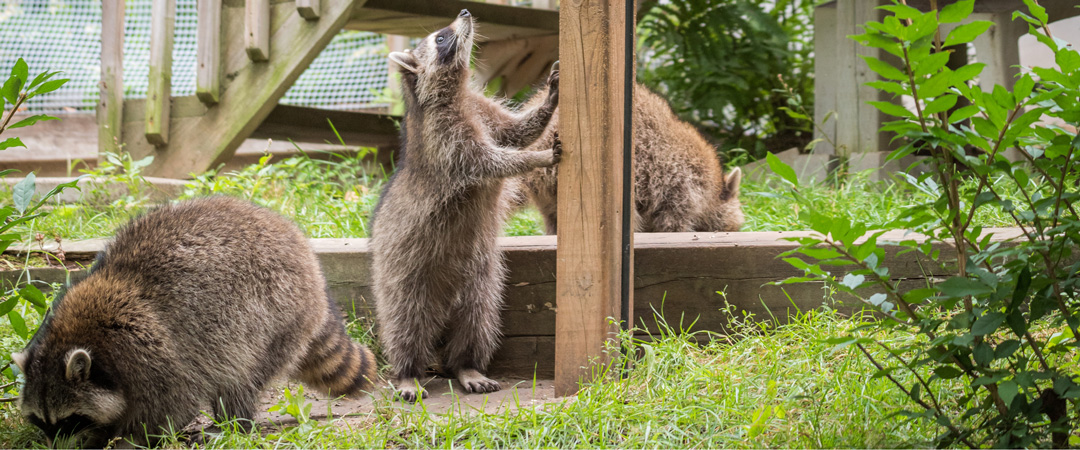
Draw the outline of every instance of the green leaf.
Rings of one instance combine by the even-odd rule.
[[[12,129],[19,128],[32,125],[40,121],[59,120],[58,118],[46,115],[36,115],[25,118],[8,127],[8,129]]]
[[[927,116],[946,111],[955,106],[958,100],[956,95],[949,94],[942,96],[927,104],[923,112]]]
[[[18,301],[18,296],[12,296],[0,304],[0,315],[4,315],[13,310],[16,305]]]
[[[47,307],[47,301],[43,293],[36,287],[32,285],[28,285],[18,291],[21,296],[32,304],[41,308]]]
[[[849,288],[853,290],[857,288],[862,285],[865,281],[865,276],[852,274],[848,273],[844,278],[840,283],[840,284]]]
[[[43,83],[41,86],[28,95],[28,98],[31,98],[40,95],[52,92],[58,89],[70,80],[66,79],[57,79],[59,80],[54,80]]]
[[[943,45],[946,47],[963,44],[971,42],[977,37],[988,30],[993,24],[993,22],[987,21],[975,21],[958,26],[950,32]]]
[[[952,80],[955,85],[958,85],[970,81],[981,74],[986,65],[985,63],[976,63],[974,64],[968,64],[959,68],[954,71]]]
[[[1007,358],[1017,351],[1021,345],[1020,341],[1013,339],[1002,342],[996,347],[995,352],[995,359],[1002,359]]]
[[[1008,315],[1006,319],[1011,330],[1018,336],[1023,336],[1027,331],[1027,324],[1022,311],[1018,310],[1015,310]]]
[[[938,71],[947,64],[951,51],[941,51],[943,52],[932,53],[921,61],[919,61],[914,74],[917,77],[925,76]]]
[[[969,118],[977,114],[981,111],[980,107],[976,105],[969,105],[958,109],[951,114],[948,119],[949,123],[953,124]]]
[[[1013,93],[1016,103],[1023,103],[1032,93],[1035,83],[1031,75],[1026,73],[1016,81],[1013,89]]]
[[[939,23],[954,23],[961,22],[972,14],[974,6],[975,0],[964,0],[944,6],[942,9],[939,16]]]
[[[768,153],[766,157],[767,162],[772,171],[796,187],[798,186],[798,180],[795,171],[772,153]]]
[[[53,72],[43,72],[36,77],[32,82],[29,87],[30,90],[36,87],[41,83],[47,80],[56,74],[61,72],[59,71],[55,71]]]
[[[1056,54],[1056,61],[1062,73],[1068,74],[1077,70],[1080,66],[1080,53],[1074,50],[1068,49],[1061,49]]]
[[[972,355],[976,363],[982,366],[986,366],[993,362],[994,356],[993,350],[989,344],[986,341],[978,343],[973,350]]]
[[[950,366],[942,366],[935,368],[933,372],[939,377],[945,379],[952,379],[957,378],[963,375],[963,372],[960,370]]]
[[[31,172],[23,180],[16,184],[13,190],[13,200],[16,208],[20,214],[24,213],[30,204],[35,191],[35,175]]]
[[[1017,283],[1012,296],[1012,299],[1007,309],[1008,313],[1014,311],[1022,305],[1024,300],[1027,296],[1032,280],[1030,270],[1028,266],[1024,266],[1017,278]]]
[[[16,137],[12,137],[7,139],[0,143],[0,150],[5,150],[9,148],[18,147],[26,147],[24,143],[22,142],[20,138]]]
[[[1016,382],[1012,380],[1004,380],[998,386],[998,394],[1006,405],[1011,405],[1013,400],[1019,392],[1018,386]]]
[[[0,89],[0,93],[7,102],[13,105],[17,103],[21,87],[21,83],[17,77],[11,76],[7,80]]]
[[[20,57],[16,62],[12,69],[11,74],[12,77],[17,77],[20,81],[20,86],[25,84],[29,77],[28,64]]]
[[[876,58],[868,56],[860,55],[866,62],[869,68],[884,78],[899,81],[908,81],[908,75],[899,69],[886,62]]]
[[[977,280],[961,277],[953,277],[938,285],[939,290],[945,295],[951,297],[962,297],[972,295],[978,295],[993,292],[993,289]]]
[[[1004,322],[1006,315],[1000,312],[993,311],[977,319],[972,327],[972,334],[976,336],[983,336],[994,332]]]
[[[1022,0],[1032,14],[1032,16],[1039,20],[1044,25],[1049,23],[1049,17],[1046,12],[1045,8],[1039,5],[1033,0]]]
[[[24,339],[29,338],[29,331],[23,318],[17,311],[11,310],[7,316],[12,327],[16,334]]]
[[[884,113],[892,116],[906,118],[915,119],[915,115],[904,107],[890,102],[878,101],[871,101],[867,103],[875,107]]]

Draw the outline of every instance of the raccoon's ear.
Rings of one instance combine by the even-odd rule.
[[[736,167],[731,172],[727,173],[724,180],[725,184],[724,189],[724,198],[727,200],[738,198],[742,174],[740,168]]]
[[[70,381],[84,381],[90,378],[91,357],[85,349],[77,349],[70,352],[67,357],[65,377]]]
[[[27,360],[27,355],[25,351],[21,351],[11,355],[13,361],[19,369],[21,371],[25,373],[25,371]]]
[[[412,53],[402,52],[392,52],[388,55],[390,60],[398,65],[404,70],[414,73],[418,73],[418,65],[416,60]]]

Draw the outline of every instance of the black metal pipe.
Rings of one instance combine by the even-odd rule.
[[[632,166],[633,143],[632,136],[633,100],[634,84],[635,0],[626,0],[625,35],[624,55],[625,71],[624,77],[625,85],[624,89],[623,178],[622,205],[622,241],[621,288],[621,326],[624,331],[631,327],[630,297],[633,287],[633,281],[630,276],[631,266],[631,259],[633,250],[631,244],[633,228],[632,219],[632,196],[634,185]]]

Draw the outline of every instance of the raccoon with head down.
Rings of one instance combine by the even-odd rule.
[[[695,128],[677,117],[666,100],[639,83],[634,83],[633,120],[635,211],[633,219],[635,231],[641,232],[738,231],[745,221],[738,197],[742,172],[737,168],[725,174],[715,150]],[[557,234],[557,190],[558,166],[534,170],[520,179],[525,190],[543,215],[547,234]],[[558,115],[556,111],[547,129],[529,150],[550,148],[558,143]],[[525,108],[545,102],[546,92],[541,89]]]
[[[473,17],[464,9],[451,25],[426,37],[413,52],[391,52],[390,58],[400,69],[406,108],[402,129],[402,156],[396,172],[384,189],[373,216],[372,249],[373,288],[378,317],[379,337],[394,372],[394,383],[401,397],[410,402],[427,395],[418,385],[418,378],[434,363],[456,378],[467,392],[490,392],[500,389],[499,383],[482,374],[499,344],[503,279],[506,270],[495,242],[512,202],[505,185],[506,179],[558,162],[559,153],[554,149],[522,151],[517,148],[527,145],[544,130],[557,104],[557,73],[549,79],[548,97],[536,108],[518,113],[484,110],[471,95],[469,67],[474,36]]]
[[[236,418],[248,426],[255,417],[259,394],[275,377],[290,376],[332,395],[353,395],[371,389],[376,367],[371,350],[350,340],[335,305],[328,299],[318,261],[298,226],[279,215],[244,201],[226,197],[213,197],[160,207],[124,226],[98,256],[87,278],[70,287],[54,304],[26,349],[12,356],[27,380],[19,398],[21,413],[44,432],[51,446],[101,447],[118,437],[137,445],[156,444],[162,436],[188,425],[204,407],[211,407],[218,420]]]

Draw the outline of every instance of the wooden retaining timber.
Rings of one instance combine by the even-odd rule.
[[[823,285],[816,283],[775,286],[766,284],[801,273],[776,257],[796,246],[783,238],[806,236],[807,232],[744,232],[740,233],[642,233],[635,236],[635,296],[634,315],[637,326],[645,326],[651,334],[657,332],[653,311],[661,311],[669,323],[674,325],[695,323],[693,329],[724,332],[730,318],[750,314],[761,320],[785,320],[789,313],[817,308],[827,300]],[[556,315],[555,236],[501,238],[499,242],[511,271],[506,282],[503,335],[503,345],[492,363],[491,372],[501,376],[536,377],[549,380],[554,376]],[[312,239],[312,244],[320,259],[332,295],[345,311],[356,311],[357,316],[372,317],[370,258],[367,239]],[[915,253],[898,254],[899,247],[888,249],[884,264],[908,288],[920,287],[949,272],[917,257]],[[104,239],[63,243],[66,258],[88,264],[105,243]],[[30,269],[32,279],[53,283],[80,280],[86,271],[50,268]],[[997,242],[1012,240],[1021,236],[1017,228],[987,229]],[[0,283],[16,283],[24,273],[20,271],[0,271]],[[849,298],[831,305],[843,311],[854,311],[862,304]],[[902,232],[889,232],[880,238],[880,242],[907,240]],[[56,243],[49,243],[44,249],[55,249]],[[731,315],[726,310],[728,303],[734,308]],[[950,248],[942,247],[943,254],[949,255]]]

